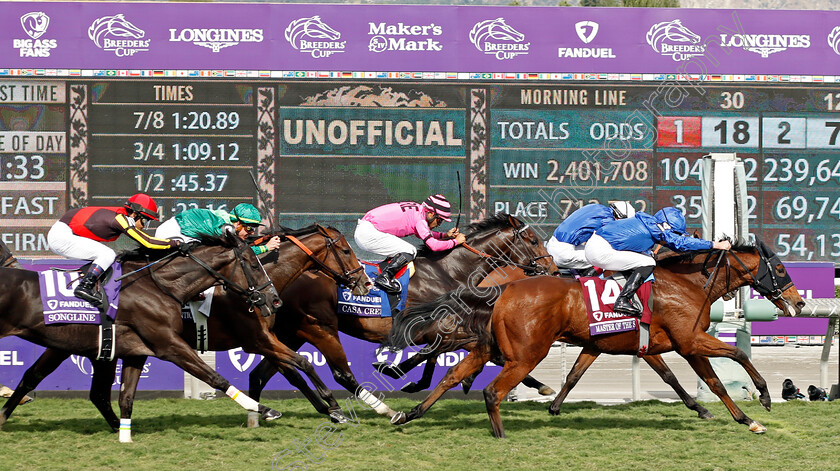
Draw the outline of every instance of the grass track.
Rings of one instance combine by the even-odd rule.
[[[229,400],[199,401],[168,399],[136,401],[133,420],[134,444],[120,444],[90,403],[84,400],[39,399],[19,408],[0,433],[0,470],[26,469],[85,470],[139,469],[156,471],[198,469],[264,470],[277,469],[344,470],[565,470],[653,470],[840,469],[840,401],[815,403],[801,401],[775,404],[769,413],[756,402],[738,403],[747,414],[769,428],[767,435],[753,435],[745,426],[735,423],[721,403],[706,404],[717,419],[705,422],[679,404],[650,401],[607,407],[590,402],[569,403],[559,417],[549,416],[546,403],[504,403],[501,409],[508,440],[492,439],[483,401],[441,400],[424,418],[397,428],[353,401],[359,424],[331,426],[303,400],[267,401],[268,405],[284,413],[282,418],[255,430],[244,428],[245,414]],[[406,398],[387,401],[396,409],[409,410],[415,403]],[[315,443],[319,425],[324,443],[340,440],[337,446],[322,448]],[[297,446],[309,440],[310,457],[297,451]]]

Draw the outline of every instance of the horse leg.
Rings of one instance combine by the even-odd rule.
[[[409,371],[430,358],[436,358],[439,354],[434,351],[425,352],[421,350],[411,357],[405,360],[396,366],[391,365],[385,362],[376,362],[371,365],[379,372],[394,379],[400,379]]]
[[[12,395],[6,402],[0,412],[0,430],[26,394],[35,389],[42,380],[51,373],[66,359],[70,356],[70,352],[48,348],[41,355],[35,362],[24,374]]]
[[[119,419],[114,412],[111,403],[111,387],[114,381],[117,361],[92,361],[93,369],[93,376],[91,381],[90,400],[96,407],[114,432],[118,431],[120,423]]]
[[[501,402],[514,387],[519,384],[538,363],[531,360],[523,361],[506,361],[501,372],[483,391],[487,410],[491,424],[493,433],[496,438],[506,438],[499,410],[499,406]]]
[[[728,394],[722,383],[715,373],[708,358],[704,356],[696,355],[684,355],[686,359],[697,374],[708,386],[712,392],[718,396],[730,412],[736,422],[747,425],[752,432],[759,434],[766,432],[766,427],[748,417],[734,402]]]
[[[714,415],[701,405],[691,396],[685,391],[670,368],[669,368],[660,355],[646,355],[642,357],[648,364],[660,377],[666,384],[670,385],[684,403],[686,407],[698,413],[698,416],[703,419],[713,419]]]
[[[486,362],[490,360],[490,351],[489,347],[478,347],[470,352],[462,361],[450,369],[426,399],[411,410],[407,414],[399,413],[392,418],[391,422],[395,425],[400,425],[423,416],[428,409],[448,390],[460,383],[463,379],[474,372],[479,370]]]
[[[537,390],[540,395],[545,396],[549,396],[556,393],[553,389],[547,385],[534,378],[529,374],[522,380],[522,384],[527,387]]]
[[[576,360],[572,368],[568,374],[564,383],[560,391],[553,401],[549,409],[549,413],[553,415],[559,415],[560,408],[568,395],[589,367],[597,358],[600,354],[600,352],[587,348],[583,348]]]
[[[484,366],[482,368],[462,380],[461,383],[464,394],[468,394],[470,390],[472,385],[476,378],[483,370]]]
[[[122,443],[131,443],[131,417],[133,410],[133,403],[141,373],[147,357],[145,356],[140,356],[136,357],[127,357],[122,359],[123,361],[121,377],[121,385],[119,399],[120,414],[119,425],[119,441]]]
[[[249,396],[253,398],[254,400],[259,401],[262,392],[268,382],[278,371],[267,359],[262,358],[256,367],[251,372],[249,375]]]
[[[421,379],[417,382],[410,382],[404,385],[401,389],[401,391],[409,393],[419,392],[428,388],[431,384],[431,380],[432,380],[438,355],[434,354],[433,356],[427,356],[426,362]],[[422,356],[418,354],[413,357],[414,358]]]

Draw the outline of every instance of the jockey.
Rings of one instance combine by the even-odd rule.
[[[584,245],[595,231],[607,223],[619,219],[632,218],[635,214],[635,210],[629,202],[623,201],[616,201],[607,206],[593,203],[585,206],[575,211],[558,226],[546,244],[546,248],[558,267],[576,269],[588,269],[592,267],[585,257]]]
[[[142,230],[146,220],[152,219],[157,220],[157,206],[153,199],[146,194],[138,193],[129,198],[123,207],[86,207],[69,210],[52,226],[46,238],[53,253],[74,259],[91,260],[92,264],[74,291],[74,295],[97,307],[102,301],[92,292],[101,274],[115,261],[116,252],[101,242],[116,240],[121,234],[126,234],[147,248],[156,249],[167,249],[179,247],[181,241],[151,237]]]
[[[355,242],[360,248],[383,256],[392,258],[373,283],[388,293],[399,293],[400,285],[394,278],[397,272],[416,257],[417,247],[400,238],[413,234],[422,240],[433,251],[448,250],[465,241],[465,236],[459,232],[457,228],[453,228],[445,233],[431,231],[445,221],[451,221],[451,205],[444,196],[438,194],[430,196],[421,204],[410,202],[391,203],[370,210],[358,221],[354,236]]]
[[[155,232],[155,236],[161,238],[176,238],[189,242],[199,240],[202,235],[220,236],[222,232],[222,227],[229,224],[233,224],[238,236],[244,240],[260,225],[261,217],[257,208],[247,203],[240,203],[229,213],[223,210],[212,210],[200,208],[192,208],[181,212],[161,224]],[[258,246],[252,246],[252,250],[258,255],[279,248],[281,241],[280,237],[274,236],[266,244]]]
[[[652,272],[656,263],[650,251],[656,243],[660,243],[676,251],[704,250],[713,249],[727,250],[732,247],[729,241],[714,242],[695,238],[685,235],[686,221],[680,210],[674,207],[665,207],[653,216],[638,211],[633,218],[611,222],[596,230],[585,247],[586,258],[592,264],[608,270],[622,271],[633,270],[614,305],[614,310],[632,316],[641,317],[641,309],[633,303],[632,298],[636,291]]]

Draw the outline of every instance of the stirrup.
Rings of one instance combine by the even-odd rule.
[[[375,279],[374,284],[381,289],[381,290],[391,294],[398,294],[401,290],[401,285],[395,280],[380,276]]]
[[[638,308],[633,300],[626,300],[623,298],[618,298],[612,307],[615,311],[632,317],[641,318],[642,314],[642,310]]]
[[[80,289],[76,289],[73,294],[78,298],[82,299],[82,300],[86,301],[95,307],[98,307],[103,304],[102,299],[92,293],[85,290]]]

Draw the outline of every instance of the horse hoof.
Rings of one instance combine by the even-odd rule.
[[[768,395],[767,397],[761,397],[759,400],[760,404],[768,411],[772,410],[771,409],[771,399]]]
[[[394,379],[398,379],[400,377],[394,373],[392,366],[385,362],[376,362],[371,364],[377,372],[381,372],[380,373],[390,377]]]
[[[247,427],[250,428],[257,428],[260,426],[259,423],[260,414],[257,412],[250,411],[248,412],[247,421]]]
[[[550,407],[549,410],[550,415],[554,415],[555,416],[559,415],[560,411],[560,409],[559,407],[555,408],[554,407]]]
[[[750,423],[749,429],[750,431],[756,434],[761,434],[765,433],[767,429],[764,426],[757,422],[754,421]]]
[[[707,410],[706,411],[698,413],[698,417],[705,420],[710,420],[715,418],[715,416]]]
[[[331,419],[334,423],[344,424],[349,422],[349,420],[341,411],[337,410],[329,411],[329,415]]]
[[[270,421],[278,419],[283,416],[280,412],[267,407],[266,409],[263,413],[262,411],[261,417],[263,420]]]
[[[390,420],[392,425],[402,425],[406,423],[407,421],[407,416],[404,412],[400,411],[395,414]]]
[[[556,393],[553,389],[546,385],[542,385],[538,390],[538,393],[543,396],[548,396],[552,395]]]

